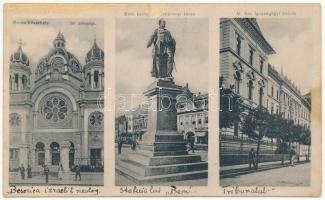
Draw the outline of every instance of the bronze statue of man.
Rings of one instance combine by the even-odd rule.
[[[164,19],[160,19],[159,22],[159,26],[154,32],[150,38],[148,42],[147,47],[148,49],[152,44],[153,46],[153,64],[151,73],[153,77],[160,78],[173,78],[172,76],[172,72],[175,66],[174,57],[176,49],[176,42],[169,31],[166,28],[165,30],[166,22]]]

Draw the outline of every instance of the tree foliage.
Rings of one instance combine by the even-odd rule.
[[[280,143],[279,147],[281,152],[286,149],[291,147],[291,143],[296,142],[301,144],[310,145],[311,136],[310,129],[297,124],[295,124],[293,120],[289,120],[282,118],[282,116],[278,114],[270,114],[266,109],[262,107],[258,107],[258,108],[250,110],[246,116],[244,117],[242,126],[241,131],[250,138],[260,140],[265,136],[269,138],[276,138]],[[289,146],[282,144],[284,143],[289,143]]]
[[[241,120],[241,115],[243,111],[242,102],[241,97],[233,92],[231,89],[220,89],[220,100],[219,121],[219,127],[220,129],[225,128],[229,128],[233,126],[235,122],[240,122]]]

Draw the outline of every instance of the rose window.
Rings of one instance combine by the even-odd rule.
[[[52,97],[46,101],[43,107],[43,114],[46,119],[55,122],[61,121],[65,119],[67,115],[67,110],[68,112],[66,101],[63,99],[59,97]]]
[[[10,119],[9,121],[11,126],[14,127],[18,127],[20,125],[21,121],[20,115],[16,114],[18,113],[12,113],[14,114],[10,114]]]
[[[103,122],[103,114],[99,112],[95,112],[91,114],[89,118],[89,122],[91,126],[97,127],[101,127]]]

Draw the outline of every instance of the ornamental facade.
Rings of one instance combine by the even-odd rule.
[[[10,129],[10,170],[15,170],[22,165],[32,167],[32,171],[37,172],[43,170],[42,166],[45,164],[49,166],[51,171],[56,171],[61,163],[65,169],[70,168],[74,165],[79,164],[82,166],[103,166],[103,155],[104,151],[103,140],[104,136],[103,132],[104,128],[103,100],[104,84],[104,53],[99,47],[95,40],[93,46],[85,56],[85,64],[83,67],[76,57],[66,49],[66,42],[64,36],[60,31],[53,42],[53,48],[40,60],[36,66],[32,66],[28,56],[24,53],[20,43],[17,51],[12,54],[10,58],[10,115],[9,119]]]
[[[273,66],[268,61],[268,56],[275,53],[275,51],[265,38],[255,18],[222,18],[220,22],[220,77],[222,81],[221,87],[226,88],[230,88],[243,99],[243,104],[248,110],[260,106],[265,107],[272,114],[280,114],[283,118],[291,120],[296,124],[306,127],[310,127],[310,118],[311,104],[299,90],[292,81],[291,81],[282,73],[277,72]],[[240,128],[241,124],[235,123],[234,128],[221,130],[221,133],[227,135],[240,136]]]

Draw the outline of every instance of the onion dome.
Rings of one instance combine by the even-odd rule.
[[[21,45],[21,41],[19,44],[18,50],[14,53],[11,55],[10,59],[11,63],[19,63],[23,64],[27,66],[29,66],[29,59],[25,53],[23,51]]]
[[[86,63],[90,62],[91,61],[103,61],[104,59],[104,54],[103,50],[99,48],[96,42],[96,40],[94,40],[94,43],[91,49],[87,54],[86,59]]]
[[[53,44],[55,48],[64,48],[65,46],[65,40],[64,36],[60,31],[54,40],[53,43]]]

